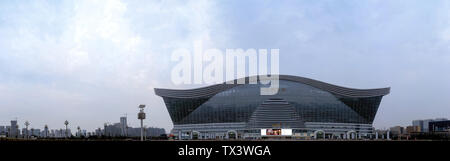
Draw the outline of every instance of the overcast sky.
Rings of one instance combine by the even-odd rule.
[[[119,122],[119,117],[128,114],[131,126],[139,126],[136,114],[138,104],[147,104],[148,119],[144,123],[150,126],[163,127],[168,131],[172,128],[172,123],[162,99],[154,94],[153,87],[184,88],[170,83],[170,72],[175,63],[170,61],[171,52],[178,48],[192,48],[194,41],[203,41],[205,48],[233,48],[280,49],[280,73],[307,77],[343,86],[357,88],[371,88],[392,87],[391,93],[383,98],[374,123],[375,128],[385,128],[396,125],[409,125],[413,119],[423,119],[450,116],[450,1],[444,0],[411,0],[381,1],[374,0],[264,1],[152,1],[89,0],[45,1],[38,0],[20,1],[1,0],[0,5],[0,125],[9,125],[9,121],[17,117],[22,128],[24,120],[29,120],[34,128],[42,128],[46,123],[51,128],[64,128],[63,122],[67,119],[71,128],[79,127],[90,130],[100,127],[106,122]]]

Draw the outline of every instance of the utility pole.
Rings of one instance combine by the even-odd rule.
[[[138,114],[138,119],[141,120],[141,136],[140,140],[143,141],[144,141],[143,134],[144,136],[144,132],[143,121],[146,117],[144,110],[145,106],[146,105],[143,104],[139,105],[140,111]]]

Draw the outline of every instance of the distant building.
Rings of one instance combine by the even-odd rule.
[[[80,131],[77,130],[76,135],[78,137],[83,137],[87,136],[87,131],[83,129],[78,130]]]
[[[106,135],[109,136],[116,137],[121,136],[121,124],[119,123],[113,123],[115,124],[106,126]]]
[[[56,137],[56,131],[53,129],[51,130],[50,131],[49,137]]]
[[[36,129],[32,128],[27,130],[26,128],[22,128],[22,137],[27,138],[32,136],[37,137],[41,137],[41,131],[40,129]]]
[[[124,136],[131,137],[139,137],[140,135],[140,128],[138,128],[128,127],[127,122],[127,117],[120,117],[120,123],[108,124],[104,127],[104,130],[99,129],[101,128],[95,130],[96,135],[99,136],[118,137],[122,136],[123,138]],[[163,128],[159,128],[149,127],[151,128],[147,128],[143,131],[145,132],[144,136],[160,136],[161,134],[165,134],[165,130]]]
[[[424,121],[422,120],[413,120],[412,122],[412,126],[418,127],[420,133],[421,132],[425,132],[424,129],[425,131],[424,126]],[[428,129],[427,127],[426,129]]]
[[[127,117],[120,117],[120,124],[121,136],[127,136],[127,129],[128,125],[127,124]]]
[[[29,129],[28,132],[27,132],[26,128],[22,128],[22,136],[23,138],[27,138],[27,135],[30,135]]]
[[[413,126],[419,126],[420,130],[420,132],[429,132],[429,123],[435,121],[444,121],[448,119],[444,118],[435,118],[437,119],[433,119],[419,120],[413,120],[412,122]]]
[[[17,120],[11,120],[11,125],[9,131],[9,135],[7,135],[11,138],[16,138],[20,135],[19,128],[18,123],[17,125]]]
[[[52,129],[51,131],[50,129],[50,133],[49,137],[58,138],[62,138],[66,137],[66,130],[64,129]],[[68,137],[71,137],[72,135],[70,128],[69,130],[68,128],[67,133]]]
[[[423,131],[424,132],[429,132],[429,123],[435,120],[431,119],[425,119],[427,120],[423,120],[423,129],[422,127]]]
[[[101,128],[99,128],[95,130],[95,135],[98,136],[102,136],[103,134],[103,130],[102,132]]]
[[[44,130],[41,135],[41,137],[42,137],[46,138],[50,136],[50,133],[47,125],[45,125]]]
[[[390,130],[391,134],[395,136],[396,135],[401,135],[405,133],[404,128],[405,127],[397,126],[393,126],[395,127],[391,127]]]
[[[450,120],[443,120],[441,121],[433,121],[429,123],[429,128],[430,132],[450,132]]]
[[[11,128],[10,126],[5,126],[6,136],[10,137],[9,136]]]
[[[10,126],[0,126],[0,137],[19,138],[28,138],[32,137],[43,138],[63,138],[70,137],[73,135],[70,129],[62,129],[49,129],[47,125],[45,125],[43,130],[39,129],[31,128],[27,129],[25,128],[19,129],[17,120],[12,120]],[[105,124],[104,129],[98,128],[93,132],[89,132],[84,129],[77,129],[74,134],[78,137],[85,136],[87,137],[92,136],[97,136],[120,137],[138,137],[141,135],[140,128],[135,128],[127,126],[127,117],[120,117],[120,122],[112,124]],[[148,137],[155,136],[161,136],[162,134],[166,134],[165,129],[161,128],[150,127],[144,129],[144,135]]]
[[[81,136],[88,136],[88,134],[87,130],[81,130]]]
[[[417,133],[421,132],[420,126],[407,126],[406,129],[406,131],[408,134],[413,133]]]
[[[31,133],[31,136],[38,137],[41,135],[41,130],[39,129],[33,129],[32,127],[31,131],[30,135]]]
[[[6,130],[5,126],[0,126],[0,136],[6,136]]]
[[[163,135],[161,134],[166,134],[165,130],[164,128],[160,128],[150,127],[145,129],[145,134],[144,135],[148,137],[157,137]],[[140,135],[140,128],[128,128],[128,133],[129,137],[139,137]]]
[[[122,134],[122,128],[121,123],[114,123],[114,124],[106,126],[105,135],[110,137],[114,137],[125,136],[123,135]],[[165,130],[162,128],[157,128],[151,127],[145,129],[145,136],[160,136],[161,134],[165,134]],[[128,137],[139,137],[140,135],[140,128],[138,128],[128,127],[125,133],[126,133]]]

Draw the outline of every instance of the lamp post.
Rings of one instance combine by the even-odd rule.
[[[78,137],[81,137],[81,130],[80,126],[77,127],[78,133]]]
[[[34,128],[31,128],[31,136],[35,135],[34,134]]]
[[[65,126],[65,138],[69,137],[68,136],[68,126],[69,122],[67,120],[64,122]]]
[[[29,121],[27,121],[25,122],[26,130],[26,134],[25,138],[28,139],[28,134],[29,136],[28,131],[28,126],[30,125]]]
[[[144,110],[145,106],[146,105],[143,104],[139,105],[140,111],[138,114],[138,119],[141,120],[141,136],[140,140],[142,141],[144,140],[143,137],[144,133],[143,120],[144,120],[146,116]]]

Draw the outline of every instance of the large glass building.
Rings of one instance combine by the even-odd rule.
[[[241,78],[245,80],[245,84],[237,84],[235,79],[233,84],[227,83],[218,84],[200,88],[184,90],[164,89],[155,89],[155,93],[163,98],[174,125],[172,133],[180,139],[228,139],[232,138],[241,139],[250,139],[270,137],[308,138],[327,138],[340,139],[369,138],[374,135],[372,124],[383,96],[390,92],[390,88],[368,89],[355,89],[338,86],[307,78],[287,75],[278,75],[279,81],[278,93],[274,95],[260,95],[260,89],[268,86],[258,83],[249,83],[251,77]]]

